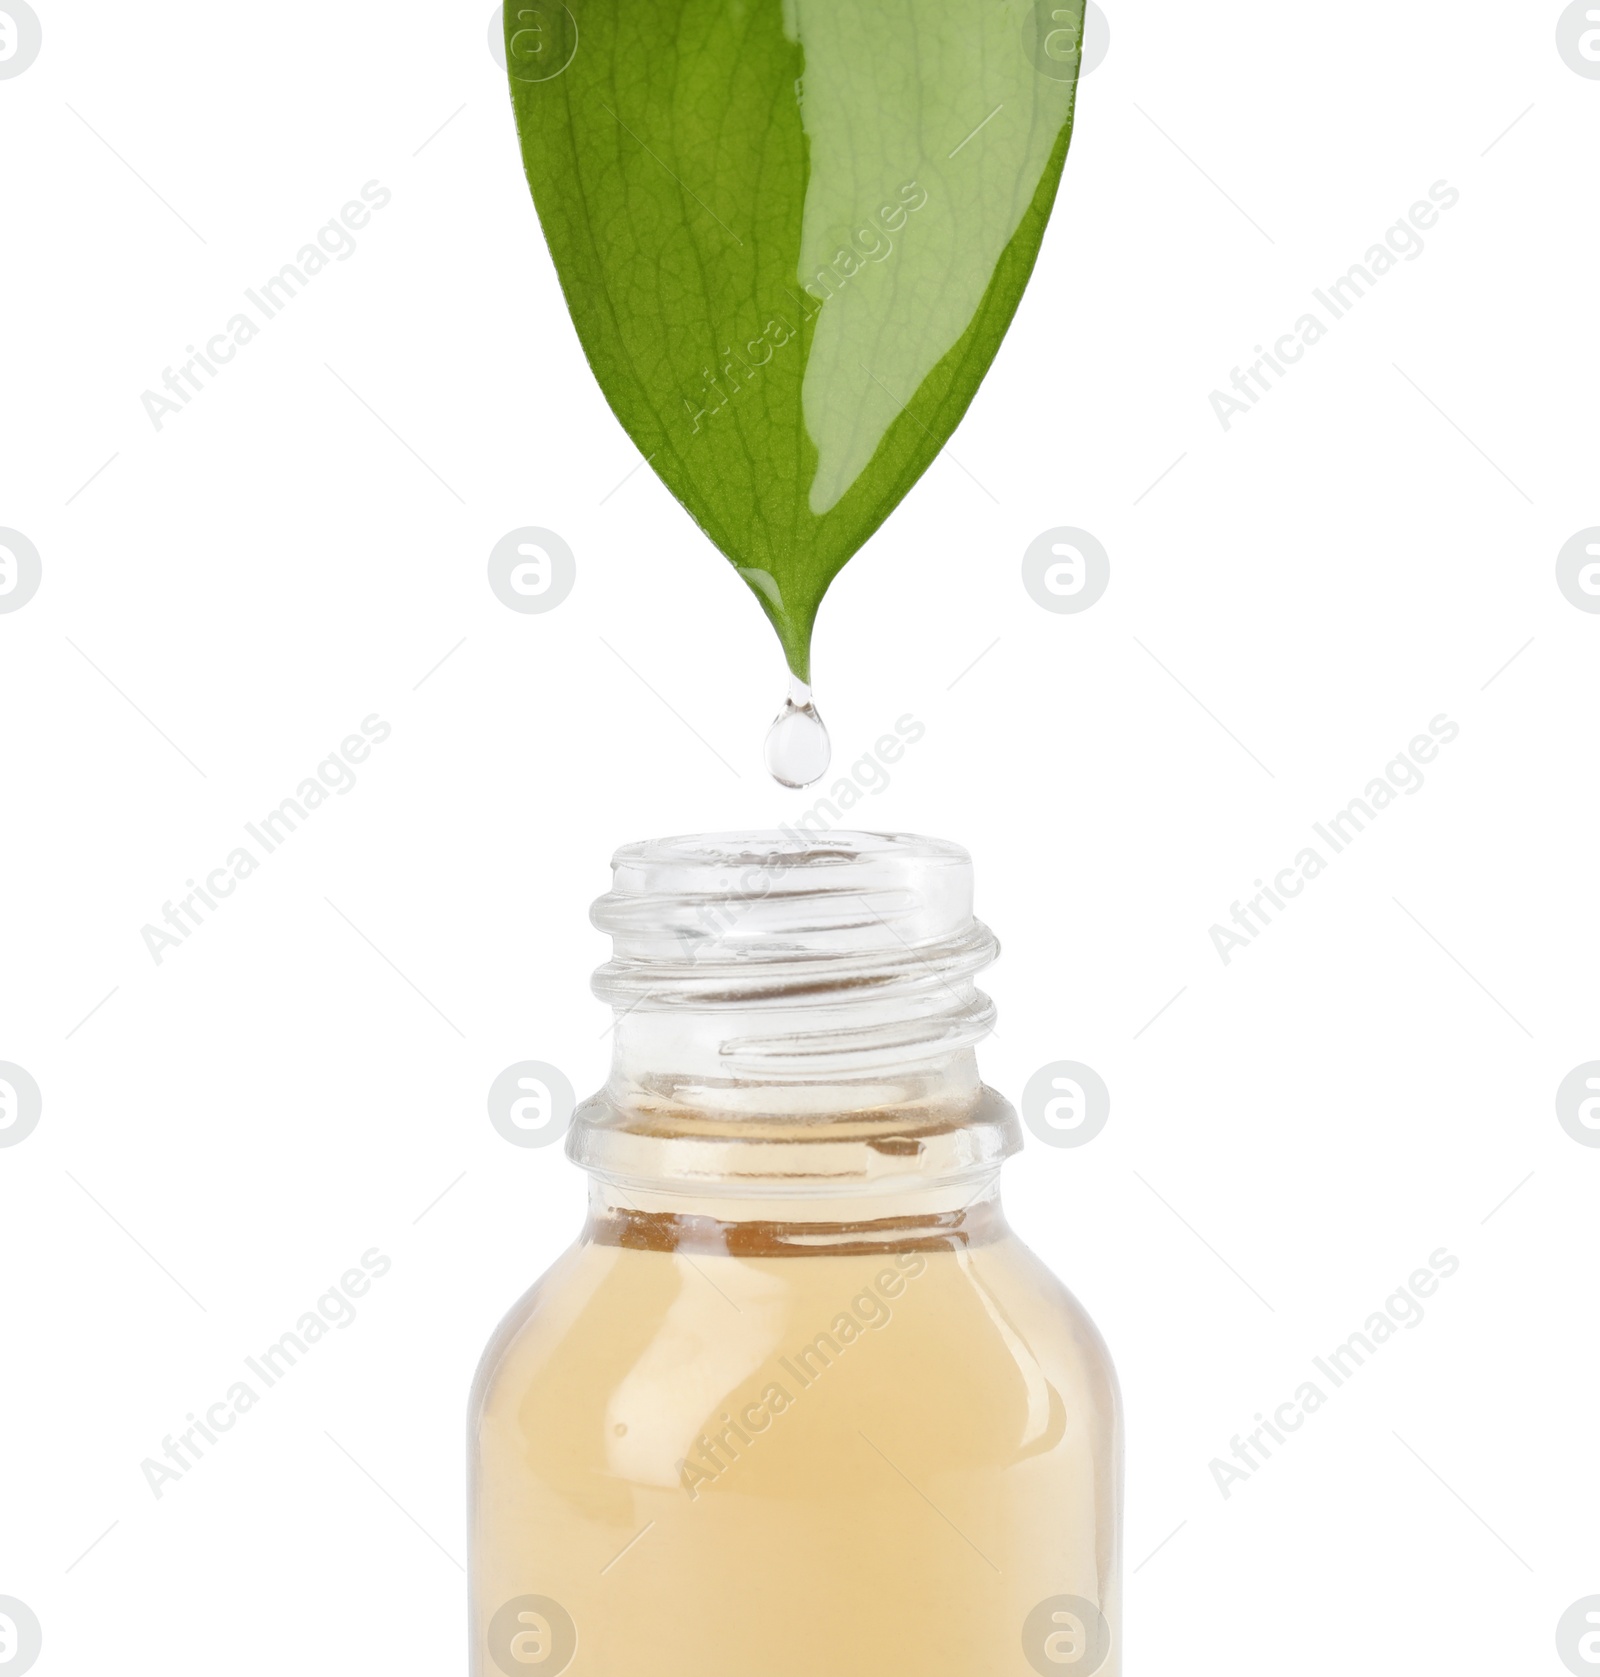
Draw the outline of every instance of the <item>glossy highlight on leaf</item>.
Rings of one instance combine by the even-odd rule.
[[[568,305],[595,376],[620,422],[663,481],[739,571],[774,624],[794,676],[808,681],[811,628],[827,586],[931,463],[965,412],[1010,323],[1038,252],[1070,139],[1084,0],[567,0],[511,0],[506,7],[508,70],[527,176]]]

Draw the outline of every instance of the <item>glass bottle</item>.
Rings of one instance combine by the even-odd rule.
[[[577,1242],[512,1309],[486,1348],[471,1397],[471,1671],[478,1677],[922,1677],[1054,1677],[1119,1672],[1120,1412],[1115,1377],[1101,1338],[1073,1297],[1007,1227],[999,1201],[999,1167],[1021,1142],[1013,1110],[978,1079],[974,1050],[995,1017],[973,978],[998,953],[993,935],[973,918],[971,860],[957,845],[903,834],[706,835],[628,846],[614,857],[614,886],[592,913],[615,947],[594,988],[617,1012],[611,1077],[575,1114],[567,1151],[591,1176],[589,1220]]]

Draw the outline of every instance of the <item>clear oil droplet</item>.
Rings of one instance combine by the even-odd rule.
[[[814,782],[825,773],[831,760],[831,744],[826,727],[814,705],[808,684],[791,674],[790,692],[783,709],[771,725],[765,744],[765,763],[774,779],[786,787],[801,788]]]

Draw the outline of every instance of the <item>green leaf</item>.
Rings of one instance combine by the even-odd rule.
[[[507,59],[526,172],[569,308],[594,373],[618,419],[658,474],[750,585],[777,631],[792,671],[808,681],[811,629],[825,589],[936,456],[966,410],[1012,319],[1040,245],[1069,141],[1084,1],[1080,0],[576,0],[508,0]]]

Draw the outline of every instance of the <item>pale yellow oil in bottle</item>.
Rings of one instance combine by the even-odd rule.
[[[486,1354],[474,1400],[473,1641],[478,1671],[604,1677],[1013,1677],[1119,1671],[1115,1540],[1120,1454],[1113,1375],[1098,1335],[1072,1297],[989,1209],[981,1215],[872,1231],[866,1240],[705,1223],[714,1235],[696,1239],[681,1220],[606,1214],[511,1314]]]

